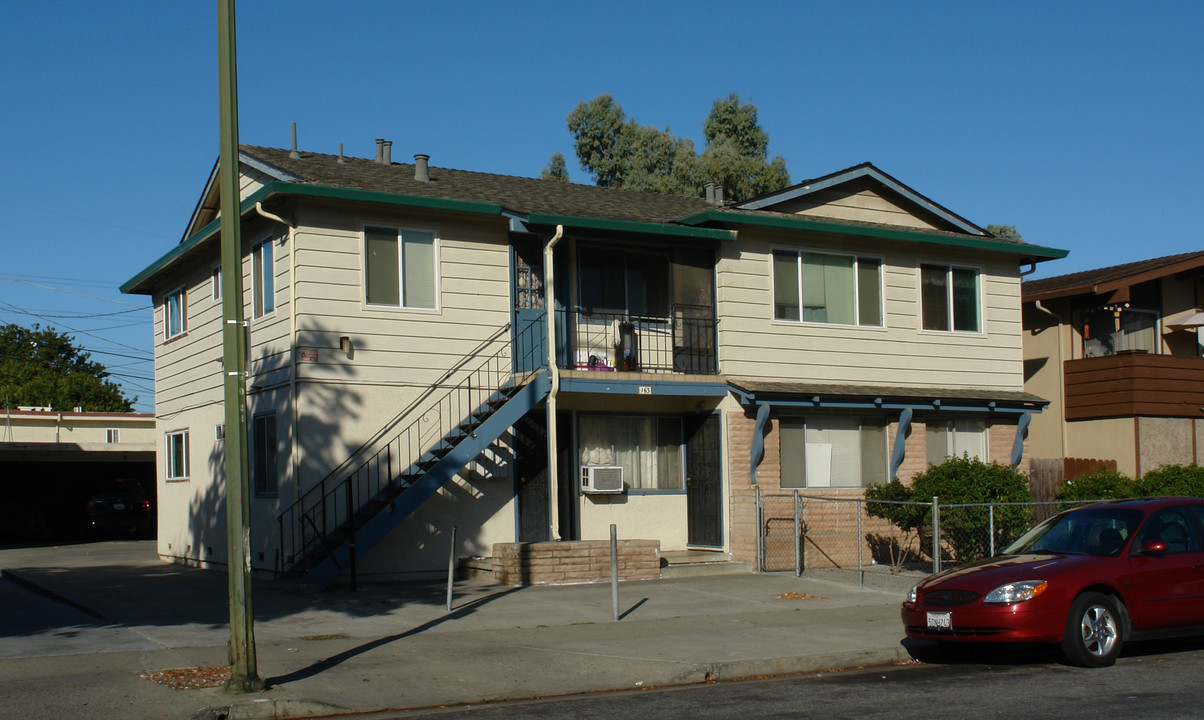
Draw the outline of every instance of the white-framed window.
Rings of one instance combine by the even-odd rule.
[[[980,273],[978,269],[948,265],[921,264],[920,269],[922,313],[922,326],[924,330],[968,332],[981,332],[980,292]]]
[[[941,464],[949,457],[967,457],[989,463],[987,425],[986,420],[966,419],[934,420],[926,423],[926,459],[929,465]]]
[[[256,496],[276,496],[278,488],[277,452],[278,448],[276,415],[272,413],[254,416],[253,421],[253,443],[252,472]]]
[[[252,302],[253,318],[259,318],[271,313],[274,309],[275,278],[274,271],[274,244],[272,238],[267,238],[255,245],[252,250]]]
[[[680,417],[596,415],[582,415],[579,420],[579,445],[581,466],[622,466],[625,489],[633,491],[672,491],[679,492],[684,490],[684,451],[682,425]]]
[[[108,428],[106,431],[106,444],[115,444],[120,443],[120,429],[116,428]]]
[[[368,226],[364,230],[364,268],[365,302],[370,305],[427,309],[436,309],[437,287],[435,233],[430,231]]]
[[[780,418],[780,445],[781,487],[786,488],[861,487],[887,482],[888,472],[886,426],[883,419],[832,415],[820,416]]]
[[[882,292],[882,262],[879,258],[828,253],[777,249],[772,252],[772,263],[774,319],[779,320],[881,327],[883,323]]]
[[[165,448],[166,476],[168,481],[189,479],[189,433],[186,429],[170,432],[165,435]]]
[[[212,268],[211,273],[211,297],[214,302],[220,302],[222,297],[221,290],[221,267],[219,265]]]
[[[165,339],[170,339],[185,333],[187,329],[186,291],[184,287],[181,287],[165,296],[164,301],[164,317]]]

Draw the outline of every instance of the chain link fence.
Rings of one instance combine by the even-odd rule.
[[[857,570],[862,584],[866,571],[891,574],[936,572],[997,554],[1033,525],[1072,505],[1054,502],[946,504],[935,498],[930,502],[868,501],[864,498],[808,495],[797,492],[757,494],[758,569],[763,572],[794,571],[798,576],[808,570]]]

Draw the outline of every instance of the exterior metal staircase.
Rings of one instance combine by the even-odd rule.
[[[544,346],[541,321],[528,323],[511,340],[509,323],[477,347],[387,427],[405,426],[398,434],[380,433],[388,441],[367,443],[278,516],[281,544],[280,577],[322,590],[346,572],[355,583],[356,562],[547,395],[551,382],[540,354]],[[482,350],[503,341],[503,348],[486,357]],[[443,396],[437,392],[458,377],[458,381]],[[515,357],[515,348],[527,356]]]

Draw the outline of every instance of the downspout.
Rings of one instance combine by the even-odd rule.
[[[296,254],[295,249],[296,228],[294,224],[277,215],[270,213],[264,209],[261,202],[256,202],[255,211],[264,218],[280,223],[288,228],[289,274],[289,315],[290,361],[289,400],[291,410],[290,425],[290,472],[294,496],[293,501],[297,502],[300,498],[300,479],[299,472],[300,460],[298,390],[297,376],[298,370],[296,295]]]
[[[550,511],[549,522],[552,538],[557,541],[561,539],[555,519],[559,517],[558,471],[556,404],[559,387],[559,374],[556,353],[555,310],[555,295],[553,249],[563,236],[563,225],[557,225],[556,232],[544,248],[544,263],[546,282],[546,297],[545,302],[547,321],[548,364],[551,382],[549,394],[546,402],[548,449],[548,466]]]

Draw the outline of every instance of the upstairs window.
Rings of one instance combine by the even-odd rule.
[[[881,260],[873,258],[802,251],[774,250],[773,255],[773,277],[774,319],[781,320],[850,325],[882,326]]]
[[[164,319],[165,333],[165,339],[170,339],[186,332],[186,290],[182,287],[167,295],[164,300],[164,307],[165,315]]]
[[[643,253],[611,248],[584,247],[578,251],[579,265],[580,304],[584,312],[650,318],[665,318],[669,316],[670,294],[670,258],[664,254]]]
[[[368,305],[429,309],[436,308],[436,262],[435,237],[433,232],[392,228],[366,227],[364,231],[365,298]]]
[[[212,300],[218,303],[221,299],[221,270],[220,266],[215,266],[211,272],[211,286]]]
[[[972,268],[923,264],[921,268],[921,295],[923,322],[922,329],[940,331],[980,332],[979,283],[979,271]]]
[[[253,318],[259,318],[274,311],[274,253],[272,240],[269,238],[255,245],[252,251],[252,295]]]

